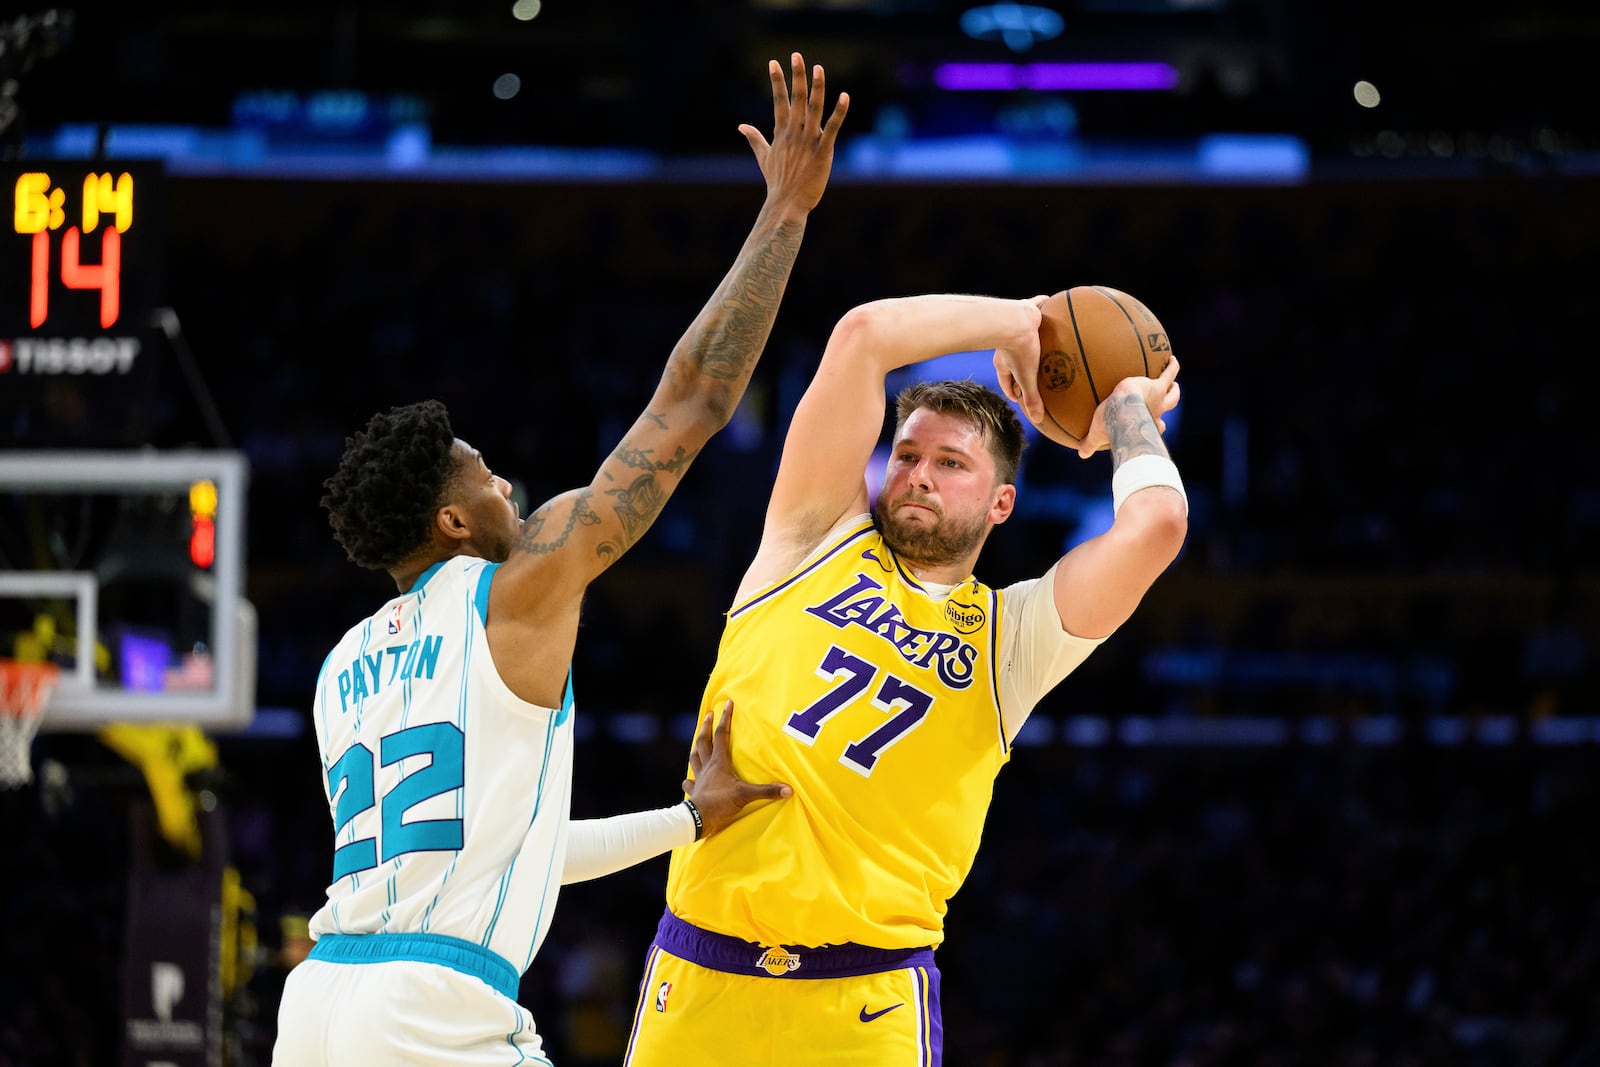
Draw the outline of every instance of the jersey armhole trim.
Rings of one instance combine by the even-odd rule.
[[[849,545],[864,536],[876,531],[869,515],[862,517],[857,528],[851,529],[849,524],[842,524],[837,529],[845,531],[840,540],[830,546],[825,542],[790,576],[766,588],[730,610],[729,619],[733,618],[778,594],[815,569]]]
[[[489,601],[490,586],[494,575],[500,565],[499,563],[486,563],[481,570],[475,592],[474,605],[482,625],[486,627]]]

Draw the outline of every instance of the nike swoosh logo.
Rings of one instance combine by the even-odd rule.
[[[877,557],[872,549],[862,550],[861,557],[865,559],[869,559],[876,563],[882,565],[882,561]]]
[[[859,1017],[862,1022],[870,1022],[890,1012],[903,1005],[903,1001],[881,1010],[869,1013],[865,1005],[863,1005]]]

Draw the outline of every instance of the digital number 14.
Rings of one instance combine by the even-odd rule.
[[[100,291],[100,326],[108,330],[120,316],[121,264],[121,234],[132,224],[133,180],[129,173],[114,177],[109,173],[85,177],[82,227],[68,227],[62,237],[60,278],[66,288]],[[51,233],[64,223],[63,191],[52,187],[48,174],[29,171],[18,178],[14,191],[14,227],[18,233],[32,233],[29,315],[31,328],[40,328],[48,318],[51,257]],[[102,214],[110,216],[101,234],[100,263],[84,264],[80,255],[82,236],[99,227]]]
[[[80,258],[80,231],[74,226],[63,233],[61,259],[61,281],[67,287],[73,289],[98,289],[100,293],[100,326],[109,330],[120,316],[120,282],[121,248],[120,234],[113,228],[108,228],[101,234],[101,260],[99,264],[83,264]],[[33,235],[30,299],[30,327],[37,329],[44,324],[48,316],[50,256],[50,233],[41,230]]]

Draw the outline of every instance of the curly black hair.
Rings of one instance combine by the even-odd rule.
[[[353,563],[372,569],[391,569],[426,544],[434,513],[445,501],[458,470],[453,448],[455,438],[445,406],[437,400],[426,400],[373,415],[361,432],[349,437],[337,471],[322,484],[327,491],[321,500],[337,539]]]

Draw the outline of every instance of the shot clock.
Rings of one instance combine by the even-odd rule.
[[[151,316],[164,302],[166,187],[161,164],[151,161],[69,160],[23,160],[0,165],[0,187],[8,203],[9,226],[0,225],[0,433],[9,428],[15,442],[92,447],[136,441],[148,422],[147,402],[154,387],[159,347]]]

